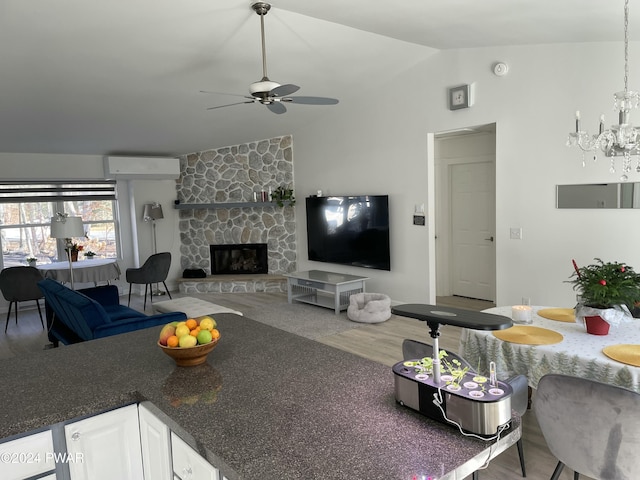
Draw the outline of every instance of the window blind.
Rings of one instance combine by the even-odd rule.
[[[27,183],[7,182],[0,182],[0,203],[48,202],[65,201],[116,200],[116,181],[111,181],[97,182],[93,181],[89,182],[80,181],[70,182],[48,182],[31,182]]]

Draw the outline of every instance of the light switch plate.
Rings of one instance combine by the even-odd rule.
[[[519,240],[523,239],[522,238],[522,228],[520,227],[516,227],[514,228],[510,228],[510,239]]]

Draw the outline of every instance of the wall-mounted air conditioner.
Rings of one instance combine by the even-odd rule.
[[[135,157],[113,156],[108,156],[104,158],[104,170],[106,179],[175,179],[179,178],[180,172],[179,158],[161,157]]]

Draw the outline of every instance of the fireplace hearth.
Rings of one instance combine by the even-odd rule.
[[[211,275],[245,274],[268,274],[268,251],[267,244],[228,244],[226,245],[210,245]]]

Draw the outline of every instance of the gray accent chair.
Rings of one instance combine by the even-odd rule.
[[[7,331],[12,305],[15,305],[15,321],[17,326],[18,318],[18,303],[21,302],[35,300],[42,325],[44,329],[44,323],[39,302],[43,295],[38,286],[38,282],[43,280],[43,276],[37,268],[29,266],[16,266],[3,269],[0,273],[0,289],[4,298],[9,302],[9,306],[5,328],[5,334]]]
[[[603,480],[634,480],[639,478],[638,453],[640,449],[640,394],[624,388],[603,383],[590,379],[558,374],[547,374],[540,379],[533,403],[533,407],[543,436],[552,454],[559,460],[553,473],[551,479],[558,479],[565,465],[574,471],[574,479],[578,479],[580,474]]]
[[[513,393],[511,400],[512,410],[516,412],[520,417],[525,414],[528,408],[529,392],[527,376],[521,375],[516,375],[504,381],[512,387]],[[405,339],[402,344],[403,360],[416,359],[426,357],[432,357],[433,353],[433,349],[432,345],[410,339]],[[526,477],[526,472],[524,455],[522,437],[517,442],[517,446],[522,473],[522,477]],[[448,360],[456,359],[460,361],[463,367],[467,367],[474,372],[474,368],[464,358],[454,353],[444,349],[440,349],[446,351]],[[477,471],[472,474],[473,480],[478,480],[479,476]]]
[[[128,306],[130,306],[132,284],[144,284],[145,288],[143,309],[146,309],[147,290],[149,291],[151,303],[153,302],[153,295],[152,284],[162,283],[169,298],[172,299],[171,295],[165,283],[168,275],[171,263],[171,252],[164,252],[151,255],[140,268],[127,268],[125,273],[127,282],[129,283]]]

